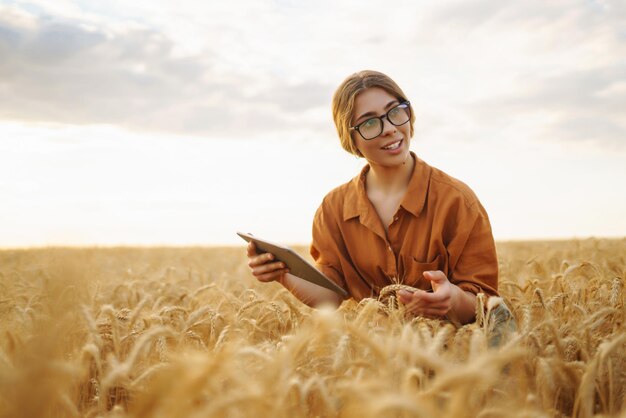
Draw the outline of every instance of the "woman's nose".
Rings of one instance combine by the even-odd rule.
[[[382,118],[383,128],[381,135],[382,136],[386,135],[389,133],[394,133],[396,130],[396,126],[391,123],[386,116]]]

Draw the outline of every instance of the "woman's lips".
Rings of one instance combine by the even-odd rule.
[[[401,149],[402,145],[404,141],[403,139],[396,141],[389,144],[385,147],[381,147],[382,150],[387,152],[390,153],[398,153]],[[390,146],[393,148],[386,148]]]

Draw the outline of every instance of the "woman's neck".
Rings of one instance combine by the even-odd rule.
[[[395,166],[384,166],[370,163],[370,169],[367,175],[367,180],[368,190],[373,188],[380,192],[386,194],[390,194],[401,193],[405,191],[410,181],[413,171],[415,163],[413,156],[409,153],[406,160],[402,164]]]

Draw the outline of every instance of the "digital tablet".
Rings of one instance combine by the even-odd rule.
[[[272,243],[268,241],[246,233],[237,232],[237,234],[247,242],[251,241],[255,243],[256,247],[260,253],[270,252],[275,256],[274,262],[280,261],[285,263],[291,274],[315,284],[334,291],[344,296],[348,296],[347,292],[326,276],[307,261],[291,249],[287,247]]]

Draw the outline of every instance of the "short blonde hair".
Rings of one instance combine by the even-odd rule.
[[[332,110],[333,118],[342,147],[347,151],[352,154],[362,157],[361,153],[358,150],[352,136],[351,122],[353,115],[355,98],[359,93],[368,88],[375,87],[382,88],[400,101],[408,100],[401,88],[388,76],[380,72],[371,70],[363,70],[349,76],[342,82],[333,95],[332,104]],[[410,106],[411,113],[410,122],[410,135],[413,136],[415,118],[412,106]]]

